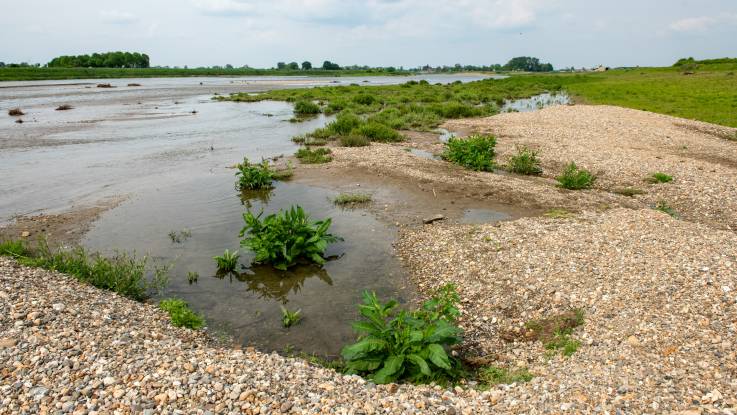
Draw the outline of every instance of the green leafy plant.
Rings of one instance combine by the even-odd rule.
[[[521,368],[516,370],[493,366],[483,368],[478,371],[478,378],[481,384],[486,388],[500,384],[508,384],[529,382],[534,376],[529,372],[527,368]]]
[[[596,178],[594,175],[587,170],[583,169],[579,169],[575,162],[572,162],[567,165],[562,174],[556,177],[560,187],[571,190],[589,189],[593,184]]]
[[[191,271],[189,271],[187,276],[188,278],[188,283],[191,284],[195,283],[197,282],[199,277],[199,273]]]
[[[662,200],[657,202],[654,208],[654,209],[667,214],[671,216],[672,217],[677,218],[678,216],[677,212],[666,202],[666,201]]]
[[[28,249],[25,243],[21,240],[7,240],[0,243],[0,255],[5,256],[15,257],[17,258],[22,257],[26,257],[28,254]]]
[[[288,328],[298,323],[301,319],[301,310],[291,311],[282,306],[281,305],[282,317],[282,323],[285,328]]]
[[[244,157],[243,162],[236,165],[238,172],[235,173],[238,178],[237,187],[241,190],[256,190],[260,189],[271,188],[274,177],[274,173],[269,166],[268,162],[265,160],[258,164],[252,164]]]
[[[472,170],[481,171],[493,171],[495,164],[494,160],[496,140],[494,136],[488,135],[473,135],[464,139],[454,138],[450,138],[447,143],[447,148],[442,157],[447,160]]]
[[[172,324],[177,327],[184,327],[196,330],[204,326],[204,318],[191,310],[186,302],[180,299],[170,298],[172,299],[166,299],[159,302],[159,307],[169,314]]]
[[[362,193],[341,193],[333,200],[334,204],[341,206],[353,205],[358,204],[368,203],[372,200],[372,196],[370,194]]]
[[[327,148],[316,148],[318,149],[300,148],[294,155],[303,163],[311,164],[326,163],[332,161],[331,150]]]
[[[517,147],[517,153],[510,158],[508,168],[512,172],[525,175],[542,175],[542,170],[541,163],[538,157],[538,152],[531,149],[525,146]]]
[[[438,294],[425,302],[420,309],[411,311],[397,310],[397,301],[391,300],[384,304],[378,301],[375,293],[363,292],[363,304],[359,305],[359,310],[363,320],[353,324],[354,329],[361,334],[357,342],[343,348],[341,354],[345,361],[347,372],[363,375],[380,384],[404,380],[415,382],[443,381],[457,379],[462,373],[461,363],[447,353],[447,347],[460,342],[462,331],[454,324],[459,313],[456,307],[459,299],[454,287],[449,285],[439,290]]]
[[[403,136],[390,127],[374,121],[369,121],[352,130],[351,135],[360,135],[367,138],[371,141],[382,142],[396,142],[403,141]]]
[[[310,223],[309,217],[300,206],[293,206],[288,210],[272,214],[261,219],[262,213],[256,216],[249,211],[243,214],[245,225],[239,234],[243,238],[241,245],[250,249],[256,254],[253,262],[271,264],[278,269],[285,270],[294,265],[301,259],[308,260],[321,265],[325,263],[323,256],[328,244],[336,242],[339,238],[327,232],[332,222],[330,218]]]
[[[212,258],[217,262],[218,271],[223,272],[230,272],[235,270],[237,266],[239,257],[239,251],[230,252],[227,248],[221,256],[216,256]]]
[[[371,144],[368,138],[362,135],[348,135],[346,136],[340,136],[340,142],[341,146],[348,147],[356,147],[367,146]]]
[[[302,116],[319,114],[321,111],[319,106],[311,101],[305,100],[301,100],[294,103],[294,114]]]
[[[665,173],[660,172],[656,172],[649,176],[647,180],[652,183],[666,183],[674,181],[672,176]]]

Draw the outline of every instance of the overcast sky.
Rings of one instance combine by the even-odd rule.
[[[318,65],[327,59],[343,65],[402,66],[503,63],[515,56],[535,56],[558,67],[606,65],[610,66],[669,65],[681,57],[711,58],[737,55],[737,0],[418,0],[265,0],[0,0],[0,61],[43,63],[58,55],[123,50],[149,53],[152,65],[205,66],[231,64],[235,66],[272,67],[279,61],[311,61]]]

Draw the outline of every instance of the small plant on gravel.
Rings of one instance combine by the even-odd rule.
[[[294,103],[294,113],[299,116],[305,116],[318,114],[321,112],[320,107],[316,104],[310,101],[306,100],[301,100]]]
[[[357,343],[344,347],[341,354],[345,361],[347,373],[364,375],[379,385],[404,380],[421,383],[452,381],[460,377],[463,373],[460,361],[448,355],[447,348],[460,342],[462,331],[455,324],[459,312],[457,308],[459,297],[453,285],[445,285],[418,310],[397,310],[398,303],[393,300],[386,303],[379,302],[375,293],[363,292],[363,303],[358,307],[363,320],[353,324],[354,329],[361,334]]]
[[[281,305],[282,317],[282,323],[285,328],[288,328],[298,323],[301,319],[301,310],[291,311],[282,306]]]
[[[510,158],[508,166],[509,171],[519,174],[528,175],[542,175],[542,170],[541,163],[538,157],[538,152],[525,146],[517,147],[517,153]]]
[[[308,148],[301,148],[294,154],[302,163],[313,164],[326,163],[332,161],[331,150],[327,148],[318,148],[313,150]]]
[[[369,139],[362,135],[348,135],[346,136],[340,136],[340,142],[341,146],[348,147],[359,147],[371,145]]]
[[[19,108],[13,108],[8,111],[8,115],[11,116],[22,116],[26,114]]]
[[[564,331],[556,332],[553,338],[544,345],[547,350],[552,351],[560,351],[563,356],[568,357],[572,356],[578,349],[580,345],[580,341],[571,338],[572,328]]]
[[[478,371],[478,379],[483,389],[487,389],[493,386],[501,384],[508,384],[529,382],[534,376],[529,372],[527,368],[515,369],[511,369],[493,366],[483,368]]]
[[[560,187],[571,190],[576,190],[587,189],[591,187],[596,178],[594,175],[587,170],[583,169],[579,169],[577,165],[573,162],[567,165],[562,174],[556,177]]]
[[[240,244],[250,249],[256,254],[253,262],[272,264],[276,269],[285,270],[294,265],[301,259],[307,260],[321,265],[325,263],[323,256],[328,244],[336,242],[341,239],[327,232],[332,222],[330,218],[310,223],[309,217],[300,206],[293,206],[288,210],[272,214],[261,219],[262,213],[256,216],[249,211],[243,214],[245,225],[239,235],[244,238]]]
[[[678,216],[677,212],[666,202],[666,201],[662,200],[657,202],[654,208],[654,209],[667,214],[671,216],[672,217],[677,218]]]
[[[239,257],[239,251],[230,252],[227,248],[221,256],[217,256],[213,257],[216,262],[219,272],[231,272],[235,270],[237,266]]]
[[[199,273],[191,271],[189,271],[187,275],[189,285],[190,284],[197,283],[199,277]]]
[[[175,327],[184,327],[196,330],[204,326],[204,318],[191,310],[186,302],[180,299],[175,299],[173,298],[160,301],[159,306],[162,310],[166,311],[169,315],[172,323]]]
[[[630,187],[627,187],[623,188],[618,188],[613,190],[614,193],[629,197],[632,197],[636,195],[640,195],[646,193],[642,190],[637,188]]]
[[[373,197],[369,194],[363,193],[341,193],[333,200],[334,204],[341,206],[353,205],[367,203],[371,201]]]
[[[549,210],[543,214],[546,217],[556,219],[563,219],[571,217],[575,214],[574,213],[562,208],[557,208]]]
[[[660,172],[656,172],[649,176],[647,180],[651,183],[655,184],[658,183],[668,183],[673,181],[673,177],[672,176],[665,173]]]
[[[573,354],[578,349],[580,342],[571,337],[575,328],[581,326],[584,322],[584,312],[580,309],[576,309],[562,314],[551,317],[538,320],[531,320],[526,323],[522,333],[522,337],[527,340],[540,340],[546,349],[552,351],[561,351],[562,354],[567,357]]]
[[[244,158],[242,163],[236,165],[238,172],[235,173],[238,178],[237,187],[241,190],[256,190],[260,189],[271,188],[274,175],[267,161],[265,160],[258,164],[253,164],[249,162],[247,158]]]
[[[494,136],[488,135],[473,135],[464,139],[454,138],[450,138],[446,144],[447,148],[442,157],[446,160],[455,163],[472,170],[481,171],[493,171],[495,164],[494,160],[496,140]]]

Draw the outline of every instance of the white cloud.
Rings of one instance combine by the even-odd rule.
[[[138,19],[136,16],[130,13],[117,10],[104,10],[100,12],[100,16],[101,20],[108,23],[119,24],[128,24],[136,22]]]
[[[691,32],[704,31],[727,24],[737,24],[737,14],[724,13],[716,16],[703,16],[686,18],[674,21],[668,26],[672,31],[681,32]]]

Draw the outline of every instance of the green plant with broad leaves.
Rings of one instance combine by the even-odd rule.
[[[496,140],[494,136],[490,135],[473,135],[463,139],[451,137],[447,143],[447,148],[442,157],[446,160],[455,163],[472,170],[481,171],[493,171],[495,164],[494,160]]]
[[[265,160],[258,164],[250,163],[247,158],[244,157],[243,162],[236,165],[237,169],[236,175],[238,178],[237,187],[241,190],[256,190],[260,189],[271,188],[275,175],[270,167],[268,162]]]
[[[285,328],[288,328],[298,323],[301,319],[301,308],[295,311],[291,311],[282,306],[281,305],[282,317],[282,323]]]
[[[324,254],[328,244],[336,242],[341,239],[327,232],[332,222],[330,218],[318,221],[311,222],[308,216],[300,206],[293,206],[288,210],[268,215],[262,219],[263,212],[257,215],[249,211],[243,214],[245,225],[240,233],[241,240],[241,246],[249,248],[255,253],[254,263],[268,263],[281,270],[285,270],[297,264],[299,260],[307,260],[321,265],[325,263]]]
[[[180,299],[171,298],[163,300],[159,303],[159,307],[169,314],[172,324],[177,327],[185,327],[196,330],[202,327],[205,322],[202,316],[192,311],[186,302]]]
[[[231,252],[227,248],[222,255],[213,257],[216,262],[219,272],[231,272],[235,270],[237,266],[239,257],[239,251]]]
[[[354,329],[362,334],[357,342],[343,348],[341,354],[346,363],[346,369],[348,373],[363,375],[377,383],[382,384],[405,380],[420,383],[453,381],[463,375],[460,361],[448,354],[447,348],[461,341],[462,330],[454,324],[459,314],[457,307],[459,298],[454,286],[449,284],[443,287],[419,309],[410,311],[397,309],[398,303],[392,299],[386,303],[379,302],[375,293],[363,292],[363,304],[359,305],[359,310],[363,320],[353,324]]]
[[[525,175],[541,175],[543,171],[541,165],[540,159],[538,157],[538,152],[525,146],[519,146],[517,149],[517,154],[513,155],[509,160],[508,169],[512,172]]]

